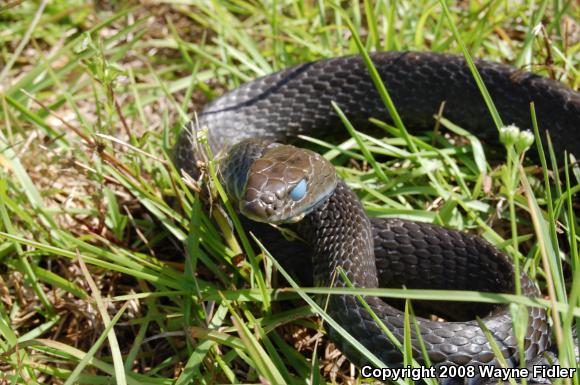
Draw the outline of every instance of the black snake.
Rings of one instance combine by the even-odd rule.
[[[198,116],[199,127],[208,127],[208,140],[214,152],[228,153],[220,165],[222,181],[243,215],[265,222],[297,222],[292,226],[308,241],[313,260],[315,285],[329,286],[334,272],[339,265],[356,287],[399,287],[509,292],[514,290],[513,265],[504,254],[479,237],[429,224],[393,219],[369,219],[357,198],[319,155],[280,143],[295,142],[298,134],[320,137],[344,137],[345,130],[331,104],[335,101],[358,130],[372,129],[369,118],[390,119],[360,56],[348,56],[302,64],[246,83],[208,104]],[[430,53],[389,52],[370,55],[406,126],[414,131],[431,129],[443,100],[445,117],[480,137],[493,142],[499,134],[463,57]],[[530,129],[530,102],[534,101],[540,129],[549,130],[556,151],[580,154],[580,94],[555,81],[497,63],[476,60],[476,65],[504,122]],[[432,365],[500,365],[476,320],[437,322],[418,317],[421,335]],[[353,296],[332,295],[328,309],[329,314],[361,343],[388,365],[402,365],[402,355]],[[500,307],[483,319],[510,365],[517,366],[519,358],[508,307]],[[550,334],[546,312],[539,308],[530,308],[524,356],[530,363],[550,347]],[[403,312],[376,297],[364,297],[369,305],[400,341],[403,337]],[[175,163],[189,173],[197,175],[196,156],[190,130],[183,130],[175,149]],[[352,362],[358,365],[366,364],[359,354],[332,329],[328,333]],[[520,278],[523,295],[538,296],[538,290],[526,276]],[[420,360],[421,355],[414,330],[412,336],[414,355]],[[317,188],[314,181],[321,178],[325,182]],[[340,277],[333,285],[345,286]],[[476,378],[466,382],[475,383],[483,381]]]

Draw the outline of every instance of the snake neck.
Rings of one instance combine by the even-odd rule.
[[[366,215],[362,206],[355,194],[349,189],[343,181],[339,181],[335,190],[328,200],[297,224],[297,229],[300,234],[313,247],[314,275],[314,281],[317,286],[330,286],[343,287],[347,286],[346,282],[341,278],[340,269],[342,269],[354,287],[377,288],[378,284],[376,268],[374,260],[373,240],[371,223]]]

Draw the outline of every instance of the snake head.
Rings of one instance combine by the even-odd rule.
[[[336,187],[337,179],[334,167],[320,155],[312,151],[289,145],[247,140],[232,147],[228,155],[220,164],[220,172],[223,183],[229,195],[237,204],[239,211],[247,217],[255,221],[271,223],[286,223],[299,221],[329,197]]]

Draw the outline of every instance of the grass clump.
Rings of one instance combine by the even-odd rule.
[[[577,5],[573,2],[468,1],[452,5],[446,15],[439,1],[353,1],[341,10],[329,2],[169,2],[124,4],[69,1],[9,2],[0,6],[0,300],[0,380],[9,383],[166,384],[277,383],[355,383],[358,375],[328,342],[311,306],[299,301],[300,294],[328,293],[328,289],[276,290],[273,261],[262,253],[254,255],[230,227],[218,194],[208,199],[174,168],[170,160],[171,147],[181,127],[203,104],[245,81],[297,63],[366,50],[422,50],[461,53],[460,40],[473,56],[509,63],[556,78],[576,89],[578,85]],[[386,131],[383,139],[360,133],[347,142],[330,144],[307,138],[326,148],[339,173],[358,194],[370,215],[427,221],[476,232],[511,255],[548,295],[538,303],[553,310],[560,359],[572,366],[572,326],[579,315],[578,223],[575,210],[580,172],[570,157],[558,163],[549,148],[543,149],[539,166],[521,166],[517,155],[502,165],[490,164],[478,140],[442,118],[442,134],[406,135],[403,129],[376,122]],[[371,294],[410,298],[446,298],[484,301],[480,294],[460,292],[432,293],[386,289]],[[532,305],[531,300],[518,296],[494,296],[491,301]]]

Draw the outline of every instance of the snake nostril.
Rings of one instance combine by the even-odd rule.
[[[264,194],[260,196],[261,201],[266,204],[269,205],[273,204],[275,201],[276,200],[273,194]]]

